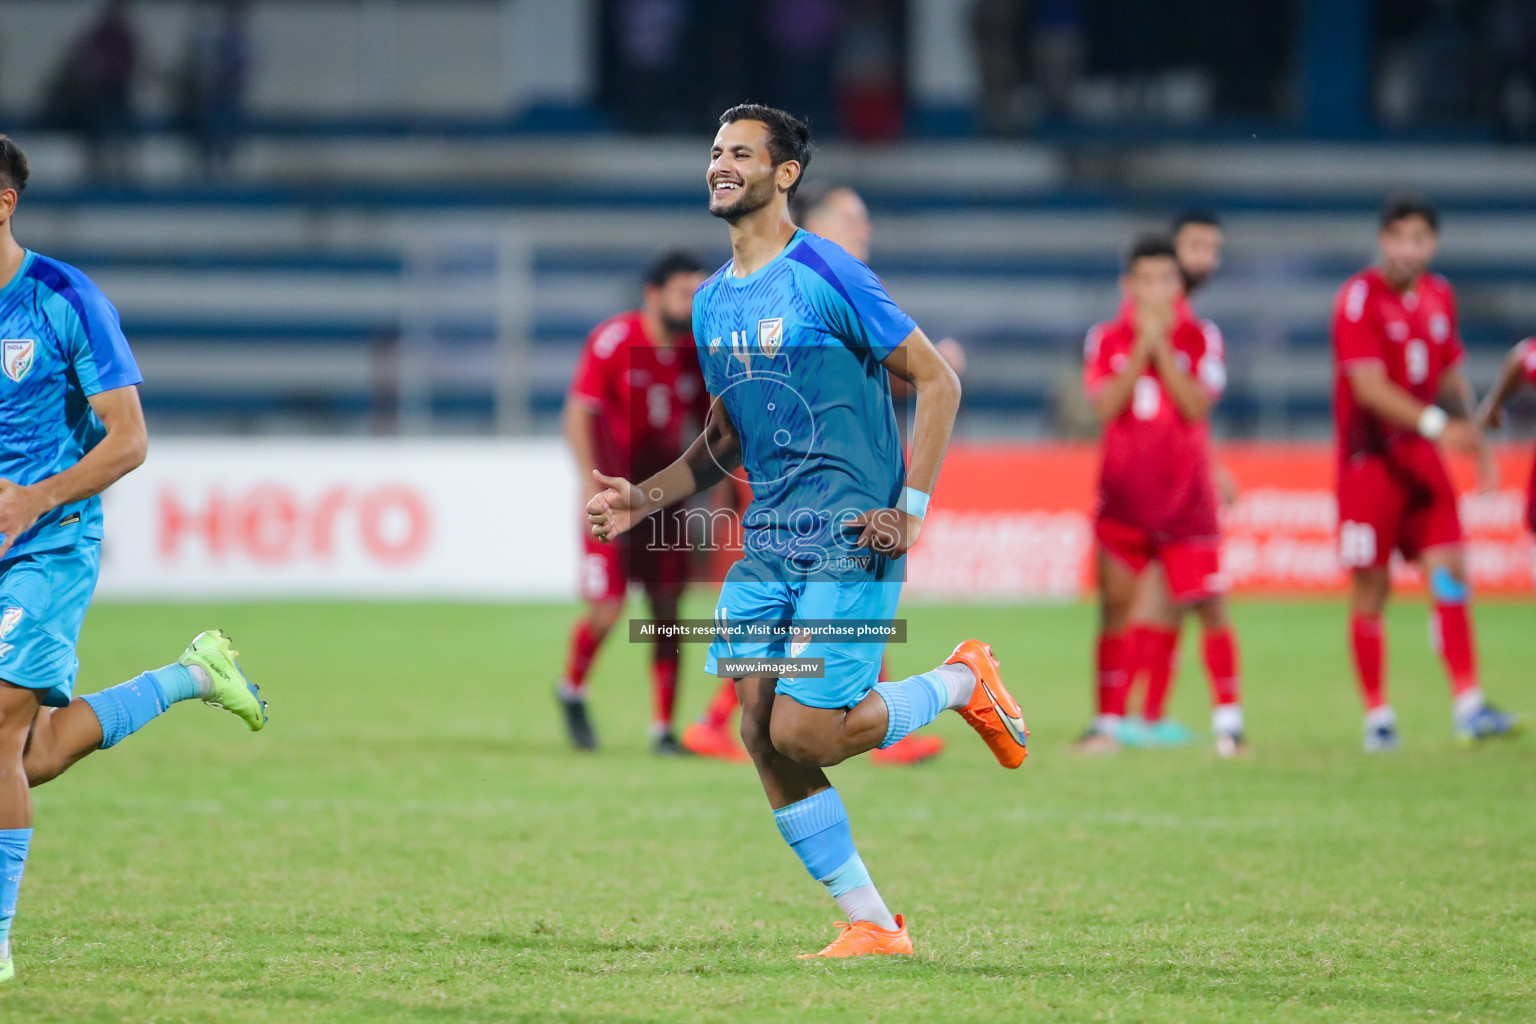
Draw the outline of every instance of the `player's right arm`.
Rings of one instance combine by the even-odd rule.
[[[1341,292],[1333,322],[1335,357],[1355,401],[1364,411],[1397,428],[1418,433],[1431,440],[1441,440],[1458,449],[1470,451],[1479,447],[1478,431],[1468,419],[1452,417],[1437,406],[1422,401],[1389,378],[1386,365],[1384,333],[1369,307],[1369,282],[1357,277]]]
[[[712,396],[709,416],[705,428],[678,460],[638,485],[619,477],[608,477],[594,470],[591,477],[604,488],[586,505],[591,534],[600,541],[612,541],[652,513],[687,499],[713,486],[741,464],[739,436],[720,398]]]
[[[598,489],[593,482],[593,475],[596,471],[594,435],[598,410],[581,397],[574,394],[568,397],[562,415],[562,430],[577,464],[579,476],[589,495]]]
[[[1085,355],[1085,389],[1094,412],[1101,422],[1108,422],[1117,418],[1130,402],[1137,380],[1150,365],[1150,346],[1143,342],[1140,333],[1124,366],[1117,372],[1111,370],[1100,345],[1105,328],[1100,325],[1089,332]]]

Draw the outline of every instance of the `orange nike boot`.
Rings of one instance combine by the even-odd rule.
[[[1027,757],[1027,728],[1020,708],[1001,682],[998,662],[992,655],[990,646],[978,640],[970,639],[959,644],[945,664],[963,664],[970,668],[976,678],[975,688],[969,703],[958,712],[981,736],[1004,768],[1017,769]]]
[[[837,938],[819,952],[799,955],[799,959],[822,958],[843,958],[870,955],[913,955],[913,944],[902,916],[898,914],[895,918],[896,930],[883,929],[869,921],[847,922],[837,922],[835,926],[842,930]]]
[[[877,748],[870,752],[870,760],[876,764],[887,766],[913,765],[936,757],[944,750],[945,742],[941,737],[920,735],[914,733],[907,736],[888,747],[883,749]]]
[[[696,755],[736,763],[750,761],[749,755],[732,737],[729,730],[725,728],[714,728],[702,722],[694,722],[685,729],[681,738],[681,746]]]

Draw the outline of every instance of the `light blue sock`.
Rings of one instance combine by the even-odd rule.
[[[7,950],[12,922],[15,915],[20,886],[33,830],[29,828],[0,830],[0,951]]]
[[[185,665],[174,663],[162,668],[146,672],[131,680],[83,697],[98,717],[103,733],[100,749],[107,749],[138,730],[166,710],[173,703],[202,696],[202,689],[194,673]]]
[[[888,716],[887,737],[878,745],[882,749],[889,747],[917,729],[931,722],[948,707],[951,699],[950,689],[939,669],[897,681],[885,681],[877,683],[874,688],[886,705]]]
[[[835,788],[829,788],[806,799],[775,810],[775,819],[781,833],[812,876],[822,883],[847,914],[850,921],[869,920],[884,928],[896,928],[897,924],[873,885],[870,875],[853,843],[846,810]]]

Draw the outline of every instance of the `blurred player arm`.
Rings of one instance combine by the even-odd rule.
[[[741,465],[739,436],[722,402],[713,397],[710,412],[702,433],[675,462],[638,485],[619,477],[608,477],[595,470],[591,476],[603,489],[588,502],[587,509],[588,521],[593,536],[602,541],[611,541],[651,513],[687,499],[711,487]]]
[[[4,534],[0,555],[10,548],[15,539],[53,508],[94,496],[143,463],[147,453],[147,433],[137,387],[132,385],[99,392],[87,400],[105,428],[105,436],[76,463],[59,473],[25,486],[0,478],[0,533]]]
[[[601,488],[595,482],[593,474],[596,470],[595,451],[595,429],[599,409],[583,396],[573,393],[567,399],[562,414],[562,431],[577,463],[579,475],[589,497]]]
[[[1437,397],[1439,405],[1452,417],[1443,434],[1443,439],[1447,445],[1474,457],[1477,463],[1479,491],[1490,492],[1496,488],[1498,481],[1497,463],[1491,447],[1487,444],[1480,427],[1474,420],[1476,405],[1475,393],[1464,371],[1461,362],[1457,362],[1447,369],[1442,376]]]
[[[1131,400],[1137,380],[1148,367],[1150,355],[1148,346],[1139,334],[1125,365],[1117,372],[1109,372],[1098,350],[1099,340],[1096,329],[1089,337],[1089,353],[1085,376],[1085,390],[1095,415],[1103,422],[1114,420],[1123,412]]]
[[[1210,415],[1214,402],[1214,398],[1194,375],[1183,370],[1178,366],[1172,345],[1165,339],[1153,345],[1151,362],[1154,370],[1163,382],[1180,414],[1189,422],[1204,420]]]
[[[1479,427],[1485,430],[1497,428],[1503,425],[1503,408],[1515,395],[1530,372],[1527,367],[1536,362],[1536,338],[1528,338],[1513,347],[1505,358],[1494,386],[1485,398],[1478,411],[1476,421]]]

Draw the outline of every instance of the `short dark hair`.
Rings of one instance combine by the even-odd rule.
[[[1183,212],[1172,221],[1170,232],[1175,236],[1187,225],[1198,225],[1218,228],[1222,227],[1220,219],[1214,212],[1204,209],[1191,209]]]
[[[29,167],[27,159],[21,148],[8,135],[0,134],[0,189],[13,187],[19,194],[25,189],[29,176]]]
[[[767,126],[769,138],[768,146],[770,159],[775,167],[790,160],[798,162],[801,169],[800,175],[787,191],[787,198],[793,199],[807,171],[814,150],[808,126],[802,121],[786,111],[756,103],[741,103],[730,108],[720,115],[719,124],[724,125],[746,120],[758,120]]]
[[[1422,217],[1433,231],[1438,232],[1439,224],[1439,216],[1436,207],[1422,195],[1406,193],[1391,195],[1380,209],[1380,227],[1385,229],[1408,217],[1417,216]]]
[[[1161,234],[1143,234],[1136,239],[1128,250],[1125,259],[1125,268],[1130,271],[1140,259],[1165,257],[1177,262],[1176,250],[1173,241],[1169,236]]]
[[[693,254],[678,249],[664,253],[656,258],[647,266],[642,277],[642,283],[647,286],[664,287],[672,277],[681,274],[694,274],[703,272],[703,265]]]

